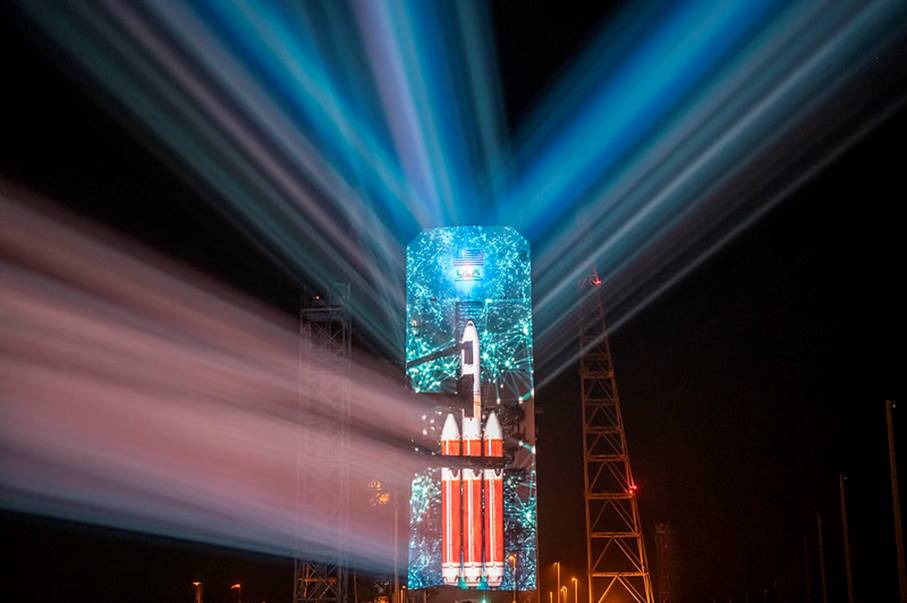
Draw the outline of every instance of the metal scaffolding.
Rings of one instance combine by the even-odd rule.
[[[322,542],[315,543],[304,538],[297,522],[297,546],[294,583],[294,603],[346,603],[349,591],[346,548],[349,505],[349,456],[351,322],[345,308],[349,295],[349,285],[337,285],[328,295],[304,295],[300,318],[300,375],[298,413],[300,432],[297,467],[297,519],[318,517],[319,533],[329,534]]]
[[[677,603],[679,599],[679,567],[678,563],[676,534],[670,522],[655,523],[656,571],[657,603]]]
[[[596,274],[583,281],[579,323],[580,335],[584,471],[584,496],[586,521],[587,579],[590,603],[601,603],[611,596],[643,603],[654,603],[636,497],[637,486],[633,480],[617,388],[607,335],[607,329],[599,289],[602,282]]]

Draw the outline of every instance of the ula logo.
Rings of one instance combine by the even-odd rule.
[[[484,255],[481,250],[471,249],[465,249],[457,252],[453,259],[453,263],[456,281],[473,281],[482,280],[483,276],[484,262]]]

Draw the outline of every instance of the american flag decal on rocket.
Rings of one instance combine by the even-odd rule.
[[[453,266],[467,266],[484,265],[484,255],[482,251],[478,249],[462,249],[453,257]]]

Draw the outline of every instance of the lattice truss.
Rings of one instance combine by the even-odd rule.
[[[346,548],[349,502],[348,430],[350,421],[350,379],[351,324],[339,301],[332,300],[322,305],[303,308],[301,315],[300,362],[306,367],[301,373],[299,406],[300,440],[298,455],[300,469],[297,476],[297,503],[300,518],[318,518],[320,529],[327,536],[313,542],[297,529],[298,547],[295,566],[294,599],[297,603],[345,603],[348,594]]]
[[[650,603],[654,602],[639,516],[635,485],[632,475],[618,393],[608,341],[603,309],[597,286],[601,281],[596,277],[587,282],[583,289],[583,302],[580,307],[580,330],[584,465],[587,556],[587,580],[590,602],[597,603],[614,599]]]

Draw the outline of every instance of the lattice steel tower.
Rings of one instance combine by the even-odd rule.
[[[345,309],[349,296],[349,285],[337,285],[327,296],[304,295],[300,319],[300,376],[298,410],[298,422],[301,431],[297,459],[297,518],[318,516],[321,530],[328,536],[323,543],[315,544],[301,539],[298,522],[294,586],[294,603],[346,603],[349,591],[346,549],[349,503],[349,451],[351,322]],[[303,459],[306,469],[301,470]]]
[[[603,307],[600,297],[601,280],[596,273],[582,282],[580,310],[580,335],[584,469],[584,496],[586,523],[588,603],[607,603],[610,597],[620,593],[618,600],[630,600],[642,603],[654,603],[652,588],[639,516],[635,484],[632,475],[619,398],[609,346]]]

